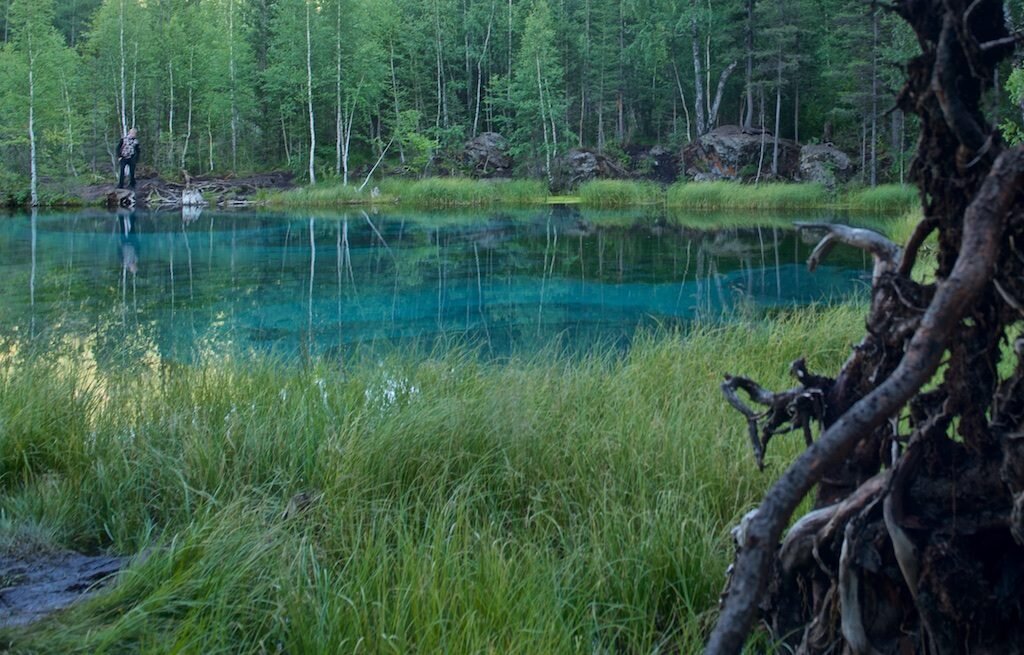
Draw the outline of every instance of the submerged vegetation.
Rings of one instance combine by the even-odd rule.
[[[229,355],[196,364],[97,362],[88,350],[34,353],[6,344],[0,351],[0,548],[7,552],[56,547],[148,554],[122,573],[115,587],[51,620],[0,633],[0,644],[18,651],[91,652],[109,647],[204,652],[335,652],[355,649],[436,652],[695,651],[705,632],[731,552],[727,528],[760,497],[771,478],[754,468],[743,429],[720,398],[721,352],[730,352],[730,365],[776,387],[785,383],[785,362],[806,354],[814,371],[837,366],[860,331],[862,308],[846,305],[781,313],[773,318],[639,338],[627,355],[601,354],[573,358],[552,353],[491,364],[458,349],[418,360],[399,354],[381,361],[317,361],[298,366],[260,356]],[[779,438],[770,463],[789,460],[802,440]]]

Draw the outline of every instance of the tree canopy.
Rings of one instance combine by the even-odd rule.
[[[288,167],[305,178],[337,176],[347,183],[353,169],[367,170],[383,153],[386,163],[421,172],[435,153],[457,150],[465,140],[486,131],[501,131],[518,157],[521,174],[543,174],[556,154],[572,147],[588,147],[614,155],[642,145],[679,146],[722,123],[742,124],[806,142],[831,140],[848,151],[861,153],[868,182],[902,178],[910,145],[900,111],[886,113],[914,40],[906,25],[857,0],[365,0],[58,0],[51,5],[33,0],[0,0],[0,30],[5,64],[0,82],[0,180],[5,186],[28,175],[25,14],[46,6],[46,61],[39,75],[39,163],[42,174],[53,177],[71,173],[107,176],[114,163],[113,145],[129,125],[138,125],[146,149],[142,165],[163,174],[229,172]],[[1003,106],[1002,127],[1009,138],[1022,138],[1021,71],[1008,61],[1002,71],[1004,84],[989,101]],[[1018,28],[1024,17],[1021,0],[1009,2],[1006,20]]]

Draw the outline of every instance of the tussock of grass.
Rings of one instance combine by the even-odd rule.
[[[436,177],[413,181],[395,180],[387,180],[381,185],[382,192],[404,205],[420,207],[441,207],[540,204],[547,198],[547,188],[542,182],[534,180],[505,180],[491,181],[466,178],[446,178]]]
[[[847,194],[844,204],[852,211],[891,214],[903,214],[920,209],[920,200],[917,189],[911,186],[892,184],[888,184],[852,191]]]
[[[707,210],[739,209],[754,210],[790,210],[826,207],[831,202],[823,186],[815,184],[766,184],[757,186],[728,181],[714,182],[680,182],[669,187],[666,197],[668,207]]]
[[[326,183],[318,185],[303,187],[259,197],[258,199],[270,206],[279,207],[317,207],[321,208],[348,205],[369,204],[372,200],[380,201],[385,199],[374,199],[367,188],[360,192],[357,185],[348,185]]]
[[[589,207],[602,208],[617,208],[659,203],[662,199],[662,190],[655,184],[650,182],[621,180],[592,180],[580,185],[577,194],[582,204]]]
[[[192,367],[104,367],[81,353],[0,355],[0,511],[0,531],[25,526],[68,547],[129,553],[149,548],[149,558],[130,567],[113,589],[35,627],[0,632],[15,651],[81,652],[177,649],[184,652],[345,652],[359,647],[369,652],[446,652],[697,651],[731,554],[727,528],[761,496],[773,476],[757,473],[748,449],[744,423],[721,399],[717,385],[726,370],[747,373],[771,387],[785,386],[787,363],[804,354],[815,371],[837,367],[861,331],[861,308],[842,306],[782,314],[774,319],[641,339],[625,358],[612,352],[573,360],[549,355],[500,363],[482,363],[470,353],[452,352],[417,361],[401,354],[381,362],[287,366],[265,357],[229,356]],[[801,448],[802,439],[774,440],[768,466],[776,471]],[[283,520],[289,499],[302,490],[317,498],[304,513]]]

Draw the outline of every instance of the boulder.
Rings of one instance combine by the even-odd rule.
[[[571,149],[555,163],[557,183],[555,188],[572,188],[584,182],[596,179],[619,179],[631,177],[630,173],[621,163],[605,154],[587,149]]]
[[[745,131],[740,126],[729,125],[719,127],[699,137],[684,147],[681,154],[685,176],[692,179],[751,179],[757,176],[760,160],[762,179],[770,175],[773,155],[773,136],[769,133]],[[799,178],[800,146],[790,139],[779,139],[779,156],[778,179],[793,180]]]
[[[847,182],[853,177],[856,168],[848,155],[831,144],[804,145],[800,153],[799,171],[801,180],[818,183],[830,189],[834,189],[838,183]]]
[[[632,169],[637,176],[666,184],[676,181],[679,176],[680,161],[676,152],[659,145],[655,145],[649,149],[640,149],[630,152]]]
[[[513,161],[507,152],[507,142],[500,134],[493,132],[484,132],[467,142],[464,147],[462,155],[463,162],[477,177],[504,177],[510,174]]]

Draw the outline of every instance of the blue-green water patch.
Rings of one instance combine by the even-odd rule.
[[[603,343],[626,347],[639,329],[684,327],[695,320],[712,321],[772,308],[840,300],[867,289],[869,264],[861,253],[840,248],[812,275],[803,266],[814,241],[785,227],[789,222],[754,216],[746,227],[735,220],[694,222],[663,215],[622,212],[581,213],[574,208],[548,207],[515,213],[444,214],[364,213],[306,215],[204,211],[200,214],[87,211],[61,214],[17,215],[0,219],[0,336],[10,342],[62,339],[89,340],[98,351],[190,361],[205,353],[234,348],[339,356],[360,348],[431,347],[439,341],[469,343],[490,355],[537,351],[555,344],[578,352]]]

